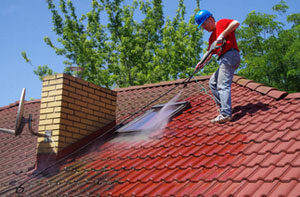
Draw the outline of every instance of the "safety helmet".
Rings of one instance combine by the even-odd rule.
[[[198,25],[199,29],[203,23],[211,16],[213,15],[208,11],[206,10],[200,10],[200,12],[199,10],[195,16],[195,20]]]

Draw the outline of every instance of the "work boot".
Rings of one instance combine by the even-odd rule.
[[[220,113],[217,117],[211,120],[211,123],[224,123],[229,121],[233,118],[230,116],[225,116],[221,114]]]

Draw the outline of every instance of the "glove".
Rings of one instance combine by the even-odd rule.
[[[201,62],[202,61],[198,62],[194,70],[195,71],[202,69],[204,66],[203,62],[201,65]]]
[[[222,44],[224,41],[224,36],[221,34],[223,33],[221,33],[216,40],[217,44]]]

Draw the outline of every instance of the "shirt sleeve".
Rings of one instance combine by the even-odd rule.
[[[226,29],[233,20],[231,19],[222,19],[218,21],[216,27],[216,40],[222,32]]]

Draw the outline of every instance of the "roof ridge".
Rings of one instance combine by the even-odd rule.
[[[258,83],[252,80],[247,79],[244,77],[236,75],[234,75],[233,80],[233,82],[237,84],[250,89],[278,100],[285,98],[285,97],[290,94],[287,93],[289,92],[281,91],[273,87],[266,86],[260,83]],[[156,83],[140,85],[136,86],[131,86],[123,88],[118,88],[114,89],[114,91],[119,92],[141,89],[146,88],[150,88],[154,87],[172,85],[181,83],[186,79],[176,79],[178,80],[170,81],[164,81]],[[207,80],[210,78],[210,74],[205,76],[197,76],[193,78],[190,82],[202,80],[201,81]],[[295,98],[295,96],[300,98],[300,92],[299,94],[295,94],[290,98]]]
[[[0,107],[0,111],[4,111],[3,110],[15,107],[19,105],[19,101],[15,101],[17,102],[11,103],[10,104]],[[41,99],[33,99],[35,100],[26,101],[25,99],[24,105],[31,104],[32,103],[36,103],[40,102]]]
[[[179,84],[183,82],[186,78],[182,79],[179,79],[171,81],[163,81],[156,83],[147,84],[134,86],[131,86],[123,88],[118,88],[112,89],[117,92],[121,92],[130,90],[134,90],[139,89],[148,88],[162,86],[166,86],[170,85]],[[190,82],[197,81],[202,81],[207,80],[211,77],[208,75],[204,76],[196,76],[190,80]]]
[[[247,79],[244,77],[236,75],[234,75],[233,79],[233,83],[234,82],[237,84],[250,89],[257,92],[262,93],[260,94],[266,95],[275,99],[278,100],[285,98],[288,94],[288,92],[282,91],[279,90],[273,87],[267,86],[263,85],[265,84],[258,83],[252,80]]]
[[[299,99],[300,97],[300,92],[295,92],[297,93],[289,93],[287,97],[285,98],[288,99]]]

